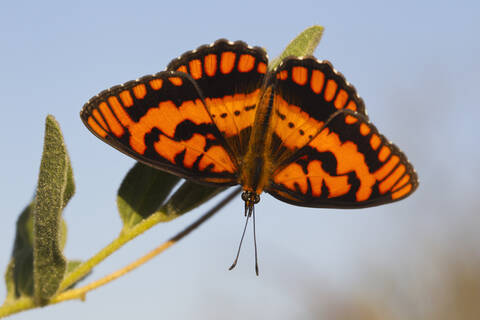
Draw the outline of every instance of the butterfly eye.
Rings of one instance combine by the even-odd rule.
[[[248,193],[249,192],[246,191],[242,192],[241,196],[242,200],[246,202],[248,199]]]

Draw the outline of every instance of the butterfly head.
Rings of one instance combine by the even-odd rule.
[[[249,216],[252,214],[255,203],[256,204],[260,201],[260,197],[256,192],[252,191],[243,191],[241,196],[243,201],[245,202],[245,216]]]

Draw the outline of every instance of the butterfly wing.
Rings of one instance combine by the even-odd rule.
[[[273,106],[270,125],[272,132],[271,157],[276,166],[280,166],[290,156],[309,142],[318,132],[332,114],[338,110],[347,109],[356,111],[366,116],[363,100],[357,94],[355,88],[346,81],[342,74],[335,70],[328,61],[319,61],[312,57],[305,58],[288,58],[284,60],[270,80],[271,84],[274,89]]]
[[[187,52],[169,64],[166,70],[179,71],[189,74],[193,78],[203,94],[205,99],[206,106],[214,122],[237,158],[241,159],[247,150],[257,105],[267,69],[268,59],[264,49],[257,47],[251,47],[242,41],[232,42],[221,39],[211,45],[199,47],[195,50]]]
[[[206,108],[201,92],[191,77],[186,73],[165,71],[152,76],[147,76],[104,91],[86,103],[80,114],[85,125],[99,138],[126,154],[150,166],[187,178],[200,182],[222,185],[236,184],[238,167],[235,158],[232,154]]]
[[[274,173],[269,187],[266,191],[282,201],[301,206],[318,207],[355,208],[373,206],[395,201],[402,199],[414,192],[418,185],[417,175],[405,156],[398,148],[379,133],[373,124],[369,123],[367,118],[360,113],[349,110],[342,110],[329,120],[319,134],[297,152],[288,164]]]

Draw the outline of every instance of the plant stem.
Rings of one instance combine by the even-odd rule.
[[[18,299],[13,302],[4,304],[0,308],[0,318],[23,311],[34,308],[36,307],[32,298],[27,297],[23,297]]]
[[[118,237],[92,257],[80,265],[67,275],[62,281],[57,292],[62,292],[91,271],[94,267],[120,248],[126,243],[144,232],[160,222],[169,220],[171,219],[165,220],[165,214],[161,212],[156,212],[130,229],[122,231]]]
[[[152,259],[192,232],[211,217],[235,197],[239,193],[239,189],[235,189],[215,206],[186,228],[145,255],[121,269],[118,270],[100,279],[80,288],[69,290],[59,294],[55,297],[53,299],[55,303],[65,300],[68,300],[78,298],[82,298],[86,293],[106,284],[114,280],[139,267]]]

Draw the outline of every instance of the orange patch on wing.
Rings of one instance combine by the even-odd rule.
[[[410,175],[406,174],[394,185],[391,191],[395,191],[406,184],[410,179]]]
[[[248,72],[252,70],[254,66],[255,62],[255,58],[252,55],[248,54],[242,54],[240,57],[238,64],[238,70],[241,72]]]
[[[143,99],[145,97],[146,93],[146,86],[144,84],[140,84],[132,88],[134,94],[137,99]]]
[[[306,194],[308,190],[309,182],[313,196],[317,197],[321,196],[323,183],[325,184],[329,191],[329,197],[336,197],[345,194],[349,191],[351,186],[348,183],[348,176],[332,176],[323,170],[321,162],[317,160],[313,160],[307,166],[307,171],[306,175],[302,168],[299,164],[295,163],[290,164],[274,176],[274,182],[282,185],[292,191],[297,191],[297,185],[299,188],[301,193]]]
[[[217,145],[210,148],[204,153],[205,155],[200,161],[198,166],[201,171],[205,170],[210,164],[214,164],[213,171],[218,172],[226,171],[232,173],[236,172],[236,169],[230,158],[227,151],[222,147]]]
[[[92,116],[89,116],[87,122],[88,124],[93,131],[97,134],[103,138],[104,138],[107,136],[107,132],[96,122]]]
[[[179,77],[171,77],[167,79],[174,85],[177,86],[181,86],[183,84],[183,80]]]
[[[184,152],[183,167],[191,169],[197,160],[201,157],[198,163],[198,168],[201,172],[208,168],[217,173],[226,171],[232,173],[236,170],[227,153],[222,147],[218,146],[211,147],[207,152],[203,151],[207,142],[205,136],[195,133],[191,138],[185,141],[175,141],[172,139],[163,135],[160,135],[158,141],[154,143],[154,147],[157,153],[175,165],[175,158],[179,153]]]
[[[274,176],[274,182],[280,184],[284,185],[286,187],[291,190],[296,191],[296,185],[300,186],[300,193],[306,194],[308,190],[308,184],[307,186],[306,176],[302,168],[298,163],[292,163],[286,167]]]
[[[150,108],[143,117],[140,118],[138,122],[131,123],[129,127],[130,134],[130,145],[138,154],[143,154],[147,148],[145,144],[145,135],[149,133],[154,128],[158,128],[166,135],[173,138],[178,124],[187,119],[198,125],[211,123],[211,118],[203,106],[203,103],[198,99],[194,101],[185,101],[178,107],[171,101],[166,101],[160,102],[158,106]]]
[[[184,101],[178,108],[180,115],[185,119],[181,120],[187,119],[194,123],[194,124],[199,125],[205,123],[212,123],[211,119],[209,115],[204,108],[201,99],[197,99],[194,101]]]
[[[284,70],[280,72],[277,75],[277,79],[284,80],[286,80],[288,78],[288,74],[287,70]]]
[[[406,170],[405,165],[401,164],[384,180],[379,184],[379,192],[383,194],[390,190],[394,185],[402,176],[405,172]]]
[[[409,184],[399,190],[392,193],[391,198],[392,196],[392,200],[395,200],[400,198],[408,194],[412,189],[412,184]]]
[[[312,71],[311,82],[311,90],[318,94],[321,92],[324,84],[325,77],[324,73],[318,70],[314,70]]]
[[[373,134],[371,137],[370,142],[370,146],[371,144],[372,149],[377,150],[381,143],[381,139],[380,138],[377,134]]]
[[[216,127],[228,138],[237,135],[242,130],[253,125],[255,114],[253,108],[246,112],[245,107],[255,106],[259,98],[260,89],[258,89],[249,94],[238,93],[233,95],[227,95],[221,98],[204,98],[209,111],[214,116]],[[222,117],[222,113],[227,116]],[[237,117],[236,112],[239,113]]]
[[[223,74],[227,74],[231,72],[233,70],[235,63],[236,54],[232,52],[228,51],[222,53],[220,63],[220,69]]]
[[[190,146],[186,150],[186,151],[183,162],[184,166],[191,169],[193,166],[198,157],[203,153],[203,150],[206,144],[206,137],[195,132],[190,139],[185,142]]]
[[[292,68],[292,80],[299,85],[304,85],[307,83],[308,77],[308,70],[304,67],[300,66],[296,66]]]
[[[112,96],[107,99],[109,104],[112,109],[113,112],[123,126],[128,128],[133,122],[133,121],[128,114],[121,105],[119,101],[116,96]]]
[[[337,197],[345,194],[349,191],[351,187],[348,181],[348,176],[331,176],[323,170],[321,162],[317,160],[314,160],[309,163],[307,167],[309,180],[310,179],[312,191],[312,195],[318,197],[322,194],[322,186],[324,182],[329,191],[329,198],[333,197]]]
[[[312,118],[308,113],[304,112],[301,108],[286,101],[279,95],[275,95],[274,100],[275,110],[286,117],[283,121],[275,112],[273,116],[276,122],[273,127],[274,131],[282,141],[283,146],[291,150],[302,147],[310,140],[309,136],[315,135],[323,123]],[[292,123],[293,123],[295,130],[292,130],[290,123],[290,119],[294,119]]]
[[[368,135],[369,134],[371,129],[370,128],[367,124],[363,123],[361,123],[360,126],[360,133],[364,136]]]
[[[400,159],[397,155],[394,155],[390,157],[390,158],[386,163],[375,172],[374,173],[375,178],[380,181],[384,179],[395,167],[398,163]]]
[[[382,146],[378,155],[378,159],[382,162],[384,162],[390,154],[391,152],[390,148],[386,146]]]
[[[348,93],[343,89],[341,89],[337,95],[334,102],[334,106],[338,109],[342,109],[345,105],[346,102],[348,98]]]
[[[188,73],[187,68],[185,65],[181,65],[181,66],[177,68],[177,71],[185,73]]]
[[[257,67],[257,72],[263,74],[265,74],[267,71],[267,67],[266,63],[262,62],[260,62]]]
[[[159,135],[158,140],[159,141],[154,142],[154,147],[157,153],[172,163],[175,163],[175,157],[185,149],[185,148],[181,143],[177,142],[170,138],[163,135]]]
[[[161,79],[154,79],[149,82],[149,83],[152,89],[154,90],[158,90],[162,88],[163,84],[163,80]]]
[[[121,91],[119,95],[122,102],[125,107],[129,107],[133,106],[133,99],[129,91],[127,90]]]
[[[198,59],[194,59],[189,62],[190,72],[192,78],[196,80],[202,77],[202,65],[200,60]]]
[[[204,59],[204,65],[205,73],[209,76],[214,76],[216,72],[217,68],[217,55],[215,54],[208,54]]]
[[[372,187],[376,181],[374,176],[370,173],[363,154],[359,152],[355,143],[348,141],[342,143],[338,135],[326,128],[309,143],[310,146],[316,149],[320,152],[330,152],[335,156],[337,163],[337,175],[345,175],[350,172],[355,171],[360,181],[360,185],[356,195],[357,201],[364,201],[371,195]]]
[[[357,110],[357,106],[355,102],[352,100],[351,100],[346,107],[346,109],[354,110],[355,111]]]
[[[123,128],[117,119],[113,114],[111,110],[108,106],[106,102],[101,102],[99,105],[99,109],[114,134],[118,137],[122,136],[124,134],[124,130]]]
[[[166,101],[159,104],[159,111],[165,115],[168,119],[174,113],[176,113],[175,117],[175,121],[169,124],[167,128],[162,126],[162,130],[168,135],[173,137],[178,124],[186,119],[190,120],[192,122],[197,125],[208,123],[212,123],[211,119],[209,115],[204,108],[198,106],[203,104],[200,99],[193,101],[184,101],[178,108],[170,101]],[[176,110],[172,111],[174,107]]]
[[[326,101],[331,101],[334,97],[338,86],[336,82],[334,80],[330,79],[327,82],[327,83],[324,95]]]
[[[97,109],[94,109],[92,112],[92,114],[93,116],[104,130],[109,131],[108,128],[108,127],[100,113]]]
[[[348,124],[352,124],[357,122],[358,120],[358,119],[351,115],[346,115],[345,119],[345,123]]]

